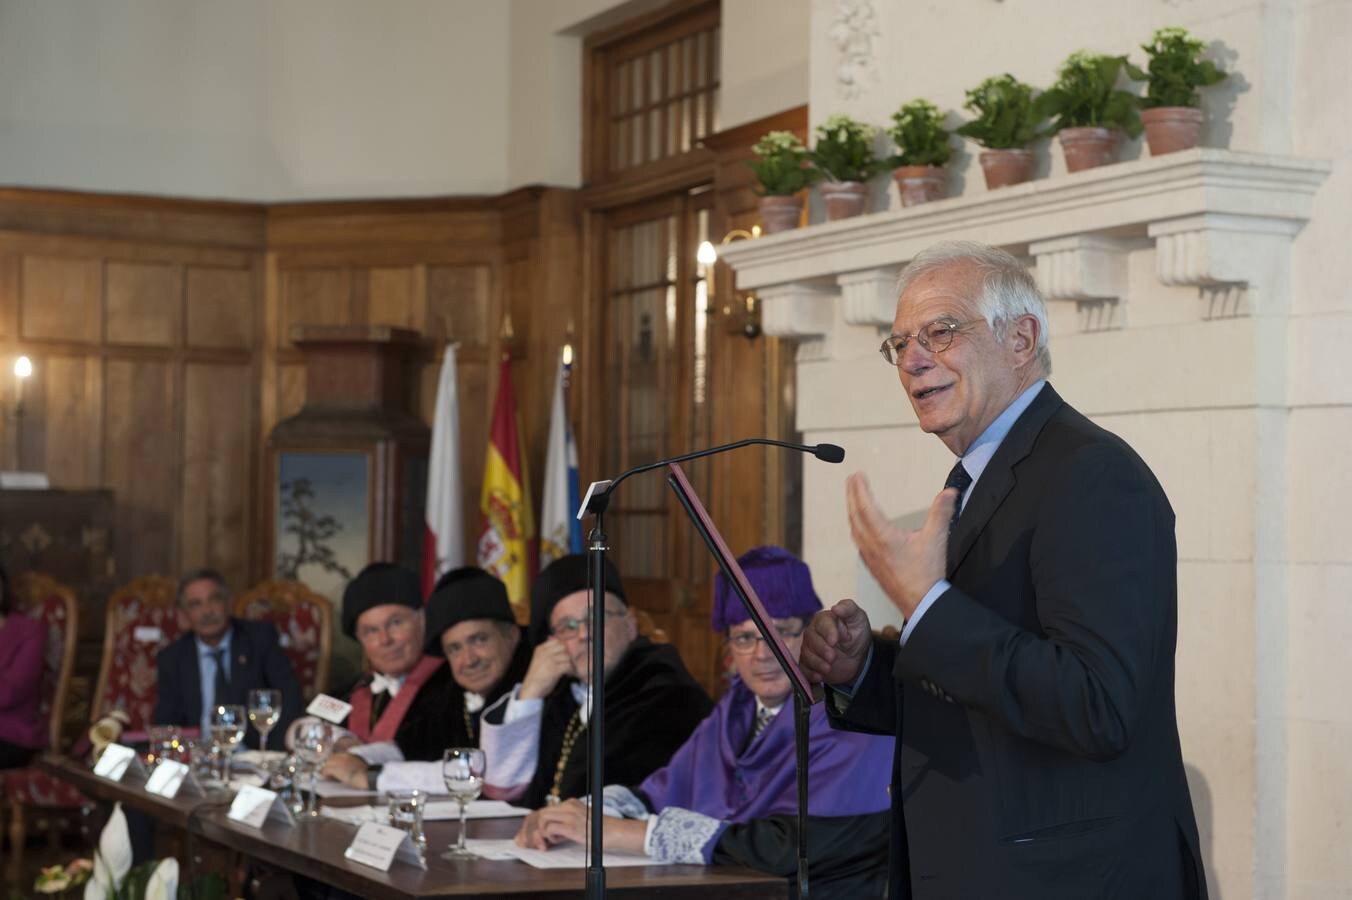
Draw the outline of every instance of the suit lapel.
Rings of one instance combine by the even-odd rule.
[[[183,689],[186,693],[189,722],[194,727],[200,725],[203,709],[201,675],[197,641],[190,631],[186,637],[186,646]]]
[[[231,642],[230,681],[229,690],[231,702],[242,705],[247,704],[248,696],[244,686],[252,683],[253,679],[245,677],[251,663],[253,652],[252,644],[247,631],[238,620],[231,620],[232,631]]]
[[[948,542],[947,572],[950,579],[970,551],[979,535],[1015,484],[1014,467],[1030,453],[1037,437],[1051,415],[1065,403],[1048,383],[1038,394],[1028,408],[1016,421],[973,487],[971,495]]]

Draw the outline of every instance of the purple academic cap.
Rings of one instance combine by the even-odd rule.
[[[776,546],[761,546],[747,552],[737,559],[751,586],[772,618],[781,619],[792,617],[809,618],[824,607],[814,589],[808,566],[787,550]],[[712,626],[714,631],[721,632],[750,618],[747,610],[721,570],[715,578]]]

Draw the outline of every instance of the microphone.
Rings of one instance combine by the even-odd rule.
[[[841,463],[845,457],[845,450],[838,445],[827,443],[808,445],[765,438],[750,438],[688,453],[631,468],[610,481],[593,482],[588,488],[576,517],[580,521],[586,512],[604,512],[610,495],[622,481],[633,475],[678,463],[709,456],[751,445],[763,445],[776,446],[811,454],[820,460],[830,463]]]

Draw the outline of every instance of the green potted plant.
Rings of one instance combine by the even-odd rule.
[[[1036,99],[1039,114],[1054,118],[1052,129],[1060,139],[1068,171],[1075,172],[1113,162],[1123,133],[1135,137],[1141,130],[1136,96],[1116,87],[1120,77],[1129,66],[1126,57],[1079,51],[1070,55],[1060,68],[1055,84]]]
[[[764,135],[752,148],[755,158],[746,162],[755,174],[759,185],[761,219],[766,233],[771,234],[794,228],[799,224],[804,201],[801,192],[816,180],[818,174],[810,167],[810,155],[800,139],[790,131],[771,131]]]
[[[1147,81],[1146,94],[1140,101],[1142,108],[1141,117],[1151,155],[1155,156],[1198,146],[1203,116],[1199,103],[1198,89],[1216,84],[1227,76],[1212,61],[1200,59],[1205,45],[1180,27],[1163,27],[1154,33],[1149,43],[1141,45],[1149,60],[1144,72],[1132,66],[1131,77]]]
[[[956,133],[971,139],[984,148],[978,156],[988,190],[1021,183],[1031,178],[1035,155],[1028,145],[1042,135],[1039,126],[1045,117],[1039,113],[1034,100],[1032,87],[1019,81],[1009,74],[988,77],[976,87],[967,91],[964,107],[977,117],[955,129]]]
[[[892,117],[893,125],[887,132],[900,151],[887,161],[894,169],[893,176],[897,183],[902,206],[910,206],[943,198],[947,191],[948,178],[946,166],[952,155],[949,132],[944,128],[944,115],[934,104],[922,99],[915,99],[903,105]]]
[[[867,200],[867,180],[883,168],[885,164],[875,157],[872,144],[878,129],[837,113],[816,128],[816,142],[811,154],[812,163],[824,179],[821,190],[825,203],[828,221],[859,215],[864,211]]]

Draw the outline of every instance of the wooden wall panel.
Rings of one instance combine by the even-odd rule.
[[[304,404],[306,371],[303,362],[276,366],[277,382],[276,413],[278,423],[299,412]]]
[[[34,355],[34,372],[24,387],[24,416],[21,424],[23,446],[16,468],[45,471],[54,486],[69,489],[102,487],[101,473],[102,366],[100,358],[92,355],[43,355]]]
[[[0,339],[11,338],[18,334],[18,317],[19,311],[20,277],[22,258],[19,252],[0,252]]]
[[[280,309],[280,327],[277,335],[279,348],[290,348],[290,329],[296,325],[336,325],[352,323],[352,272],[345,268],[305,268],[286,271],[283,276]]]
[[[22,260],[20,296],[21,335],[26,339],[41,339],[96,343],[100,340],[102,318],[100,304],[101,267],[99,260],[91,258],[25,255]]]
[[[109,359],[106,365],[104,441],[105,450],[104,485],[113,489],[116,500],[115,528],[118,569],[128,577],[158,572],[172,574],[177,567],[177,543],[176,512],[181,489],[180,424],[176,412],[174,367],[167,361],[148,359]]]
[[[182,435],[183,486],[180,505],[180,569],[209,564],[219,569],[231,584],[241,587],[249,583],[251,501],[255,467],[251,428],[253,400],[249,365],[189,364],[184,369],[184,409]]]
[[[149,263],[110,261],[105,265],[105,318],[104,333],[106,341],[114,344],[171,346],[179,342],[182,325],[182,267],[168,263]]]
[[[431,265],[427,269],[425,333],[442,341],[458,341],[463,351],[486,349],[491,342],[495,331],[490,319],[492,308],[492,269],[486,265]]]
[[[200,266],[189,266],[186,271],[186,338],[188,345],[193,347],[250,350],[255,346],[255,309],[257,305],[252,274],[249,269]]]
[[[364,322],[374,325],[388,325],[416,330],[422,330],[425,308],[425,266],[382,267],[378,266],[367,270]]]

